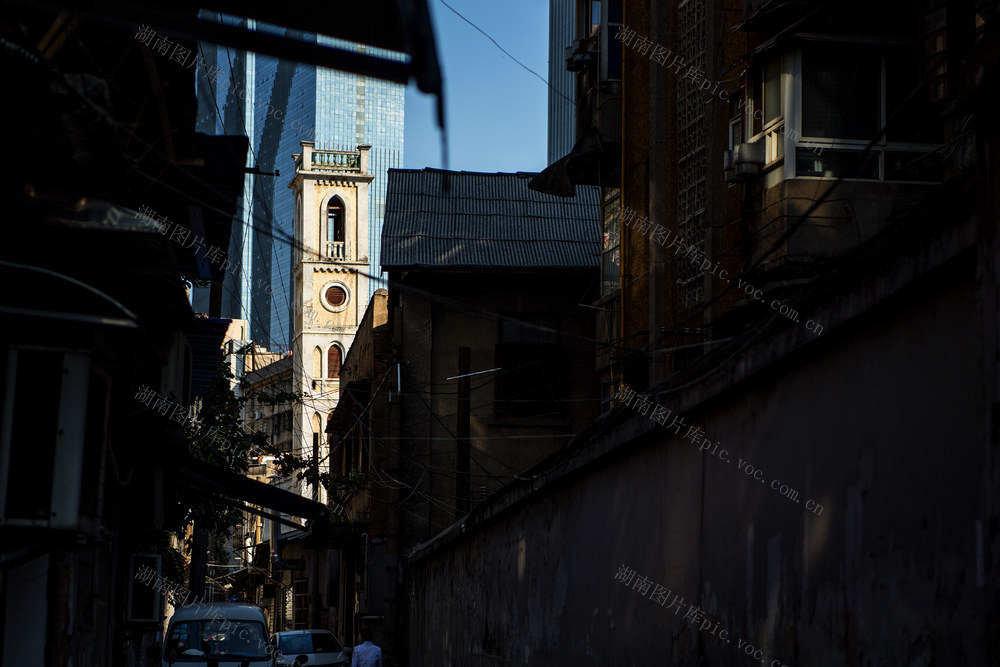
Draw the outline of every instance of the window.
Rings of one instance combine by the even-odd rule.
[[[347,296],[344,289],[338,286],[331,286],[326,290],[325,297],[328,304],[334,307],[341,307],[346,301]]]
[[[619,236],[621,212],[620,190],[616,188],[603,188],[602,220],[602,251],[601,272],[602,286],[601,297],[612,294],[618,290],[620,285],[620,241]]]
[[[943,129],[940,123],[933,122],[934,114],[927,96],[919,93],[910,95],[918,86],[921,79],[919,68],[914,65],[915,54],[910,50],[904,49],[892,49],[885,54],[886,79],[885,83],[886,121],[892,120],[887,125],[886,139],[890,142],[912,142],[934,144],[943,143]]]
[[[802,135],[808,137],[853,139],[867,141],[872,139],[880,130],[880,91],[881,65],[879,56],[870,51],[829,47],[816,47],[804,50],[802,62]]]
[[[941,0],[925,0],[922,4],[920,67],[926,90],[926,98],[935,103],[945,100],[948,91],[947,35],[947,5]]]
[[[342,357],[340,348],[335,344],[330,346],[328,353],[328,361],[327,365],[328,373],[328,378],[339,378],[341,366],[341,357]]]
[[[497,366],[501,368],[496,379],[496,414],[512,417],[525,417],[558,414],[560,410],[559,400],[565,395],[565,377],[564,350],[558,343],[556,318],[547,316],[527,316],[515,313],[512,318],[526,323],[504,319],[499,322],[499,342],[497,346]],[[543,326],[554,331],[546,331],[527,324],[529,323]]]
[[[336,259],[345,259],[345,212],[343,203],[337,196],[331,199],[327,209],[327,219],[326,238],[328,250],[327,256]]]
[[[765,133],[766,163],[783,157],[786,147],[793,157],[785,169],[785,177],[907,181],[922,182],[940,180],[940,152],[935,151],[941,141],[941,126],[932,119],[925,96],[912,94],[918,88],[919,64],[912,47],[889,46],[876,47],[853,44],[806,44],[797,52],[786,54],[785,61],[792,73],[801,72],[789,80],[798,82],[794,90],[781,90],[777,99],[769,81],[781,78],[770,60],[759,67],[759,86],[752,91],[751,108],[761,108],[747,119],[754,134]],[[798,127],[786,127],[778,108],[781,99],[800,116]],[[864,153],[867,143],[877,140],[870,152]]]
[[[733,150],[736,145],[743,143],[743,134],[744,120],[741,114],[730,120],[729,127],[729,131],[728,146],[729,150]],[[742,100],[741,96],[738,101]]]
[[[609,413],[614,406],[614,386],[612,380],[601,380],[601,414]]]
[[[272,436],[276,436],[280,434],[291,430],[291,421],[292,413],[289,411],[283,413],[272,415],[270,418],[272,422]]]
[[[748,125],[752,130],[751,135],[760,134],[770,123],[781,116],[781,61],[779,56],[771,56],[753,71],[751,84],[752,88],[749,93]]]
[[[623,20],[622,7],[622,0],[605,0],[603,9],[606,13],[603,23],[605,27],[601,32],[601,52],[602,56],[601,69],[601,80],[621,80],[622,76],[623,46],[622,41],[615,37],[621,33]]]
[[[354,455],[358,447],[357,442],[358,438],[357,433],[357,428],[350,430],[347,442],[343,445],[342,463],[343,461],[342,474],[346,475],[354,471],[355,459]]]
[[[778,58],[771,58],[765,65],[763,69],[763,121],[765,125],[781,116],[781,81],[780,62]]]
[[[590,0],[589,25],[588,35],[593,34],[599,29],[601,20],[601,4],[600,0]]]
[[[305,629],[309,627],[309,581],[306,579],[296,579],[293,585],[293,617],[294,629]]]
[[[772,55],[755,68],[750,78],[750,89],[748,93],[748,103],[745,109],[745,121],[730,129],[731,134],[735,129],[742,139],[744,126],[749,130],[747,134],[764,143],[765,164],[772,164],[784,156],[782,137],[783,123],[782,101],[783,97],[782,74],[782,58],[778,55]]]

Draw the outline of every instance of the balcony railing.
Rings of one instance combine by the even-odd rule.
[[[327,256],[332,259],[337,259],[341,260],[346,259],[346,242],[329,242],[327,245]]]
[[[356,152],[342,151],[320,151],[314,150],[312,153],[312,163],[313,167],[319,170],[346,171],[360,171],[360,154]]]

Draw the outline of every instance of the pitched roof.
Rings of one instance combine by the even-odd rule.
[[[382,268],[425,267],[477,269],[598,268],[600,258],[599,191],[596,187],[578,186],[575,197],[559,197],[530,190],[527,183],[535,174],[455,172],[427,168],[422,170],[389,169],[381,256]]]
[[[284,373],[288,373],[292,371],[293,356],[289,355],[249,372],[245,376],[247,381],[251,384],[272,380]]]

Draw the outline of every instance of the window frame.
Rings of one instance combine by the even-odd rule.
[[[497,376],[494,386],[494,410],[497,417],[503,419],[525,419],[556,416],[561,418],[563,411],[563,401],[569,392],[565,382],[566,368],[566,352],[559,329],[559,318],[555,313],[507,314],[498,321],[495,351],[496,365],[502,369]],[[518,340],[504,340],[504,325],[517,328]],[[546,332],[520,325],[518,321],[547,327],[556,331]],[[535,331],[539,341],[523,340],[523,331]],[[534,376],[549,382],[530,383],[524,381]],[[533,359],[530,364],[522,363],[525,358]]]
[[[782,141],[782,132],[789,110],[786,101],[791,84],[789,73],[790,63],[786,53],[775,52],[762,57],[751,70],[753,88],[744,96],[745,103],[741,117],[730,120],[729,129],[731,149],[733,141],[733,124],[739,121],[743,142],[750,143],[765,141],[765,159],[762,173],[777,169],[785,162],[784,158],[787,153],[787,146]],[[764,117],[764,109],[767,92],[766,72],[768,63],[777,60],[778,74],[777,78],[779,107],[778,116],[769,120]],[[759,130],[756,125],[755,115],[758,110],[761,114]]]
[[[621,291],[621,267],[622,201],[620,188],[601,188],[601,203],[600,207],[601,225],[601,255],[600,260],[601,298],[609,297]],[[607,275],[606,264],[610,257],[610,263],[617,266],[617,272],[610,281]]]
[[[348,259],[347,230],[347,204],[338,194],[334,194],[326,200],[323,210],[322,223],[323,252],[322,257],[329,260]],[[333,252],[334,245],[340,243],[343,247],[343,257],[338,257]],[[340,212],[339,218],[331,215],[331,211],[338,208]],[[338,229],[341,239],[337,241]]]
[[[804,83],[803,68],[805,53],[809,47],[800,45],[785,52],[784,57],[786,65],[781,73],[789,78],[782,96],[783,115],[786,121],[778,134],[782,137],[784,158],[783,180],[799,179],[821,181],[839,178],[831,175],[800,174],[798,168],[799,151],[811,151],[821,156],[825,150],[862,152],[871,140],[848,139],[811,136],[803,136],[802,129]],[[937,180],[898,179],[886,177],[886,155],[911,152],[915,156],[932,152],[941,147],[939,143],[888,140],[886,133],[882,134],[870,152],[877,158],[876,178],[866,178],[855,176],[844,176],[843,181],[875,183],[925,184],[941,182]],[[879,113],[878,128],[884,128],[887,120],[888,70],[888,50],[899,46],[885,44],[880,46],[870,47],[878,50],[879,68]],[[765,171],[774,165],[766,162]],[[760,136],[756,135],[751,140],[757,141]],[[816,43],[820,48],[825,43]],[[776,183],[768,183],[768,187]]]
[[[292,587],[292,594],[293,598],[292,611],[293,629],[297,630],[309,628],[308,615],[309,617],[309,600],[310,596],[309,585],[309,580],[305,578],[298,578],[293,580]]]
[[[614,34],[624,28],[624,0],[602,0],[601,5],[600,50],[599,78],[600,82],[615,81],[621,81],[624,74],[624,47],[620,39],[615,39]],[[611,3],[615,3],[617,11],[621,16],[621,20],[612,21],[611,10]],[[617,76],[612,76],[612,69],[613,55],[617,55]]]
[[[336,343],[332,343],[327,350],[327,358],[326,379],[331,380],[340,378],[340,372],[343,366],[343,361],[344,353],[340,346]],[[337,354],[337,366],[336,375],[332,374],[332,355],[335,350]]]

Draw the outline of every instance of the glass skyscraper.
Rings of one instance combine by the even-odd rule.
[[[369,193],[369,258],[371,275],[379,275],[381,230],[384,217],[387,169],[403,165],[404,85],[203,43],[199,50],[207,65],[198,79],[198,130],[210,134],[245,134],[252,139],[248,167],[256,167],[260,174],[247,174],[239,220],[235,221],[228,255],[234,267],[227,273],[223,288],[222,316],[249,319],[252,339],[276,352],[291,349],[293,203],[292,191],[286,188],[294,173],[292,155],[301,152],[300,141],[314,141],[317,149],[355,150],[358,145],[370,144],[370,171],[376,176]],[[251,28],[364,52],[368,47],[322,36],[310,35],[258,24]],[[207,311],[208,290],[196,290],[195,307]],[[381,284],[370,281],[372,294]],[[387,52],[371,49],[386,58]],[[232,258],[241,258],[238,268]],[[278,170],[281,176],[266,175]]]
[[[570,153],[576,141],[575,130],[575,74],[567,69],[565,57],[565,49],[571,46],[576,36],[576,6],[582,4],[573,0],[550,0],[549,4],[548,121],[548,140],[547,163],[552,164]],[[600,3],[592,2],[590,11],[598,14],[598,23]]]

